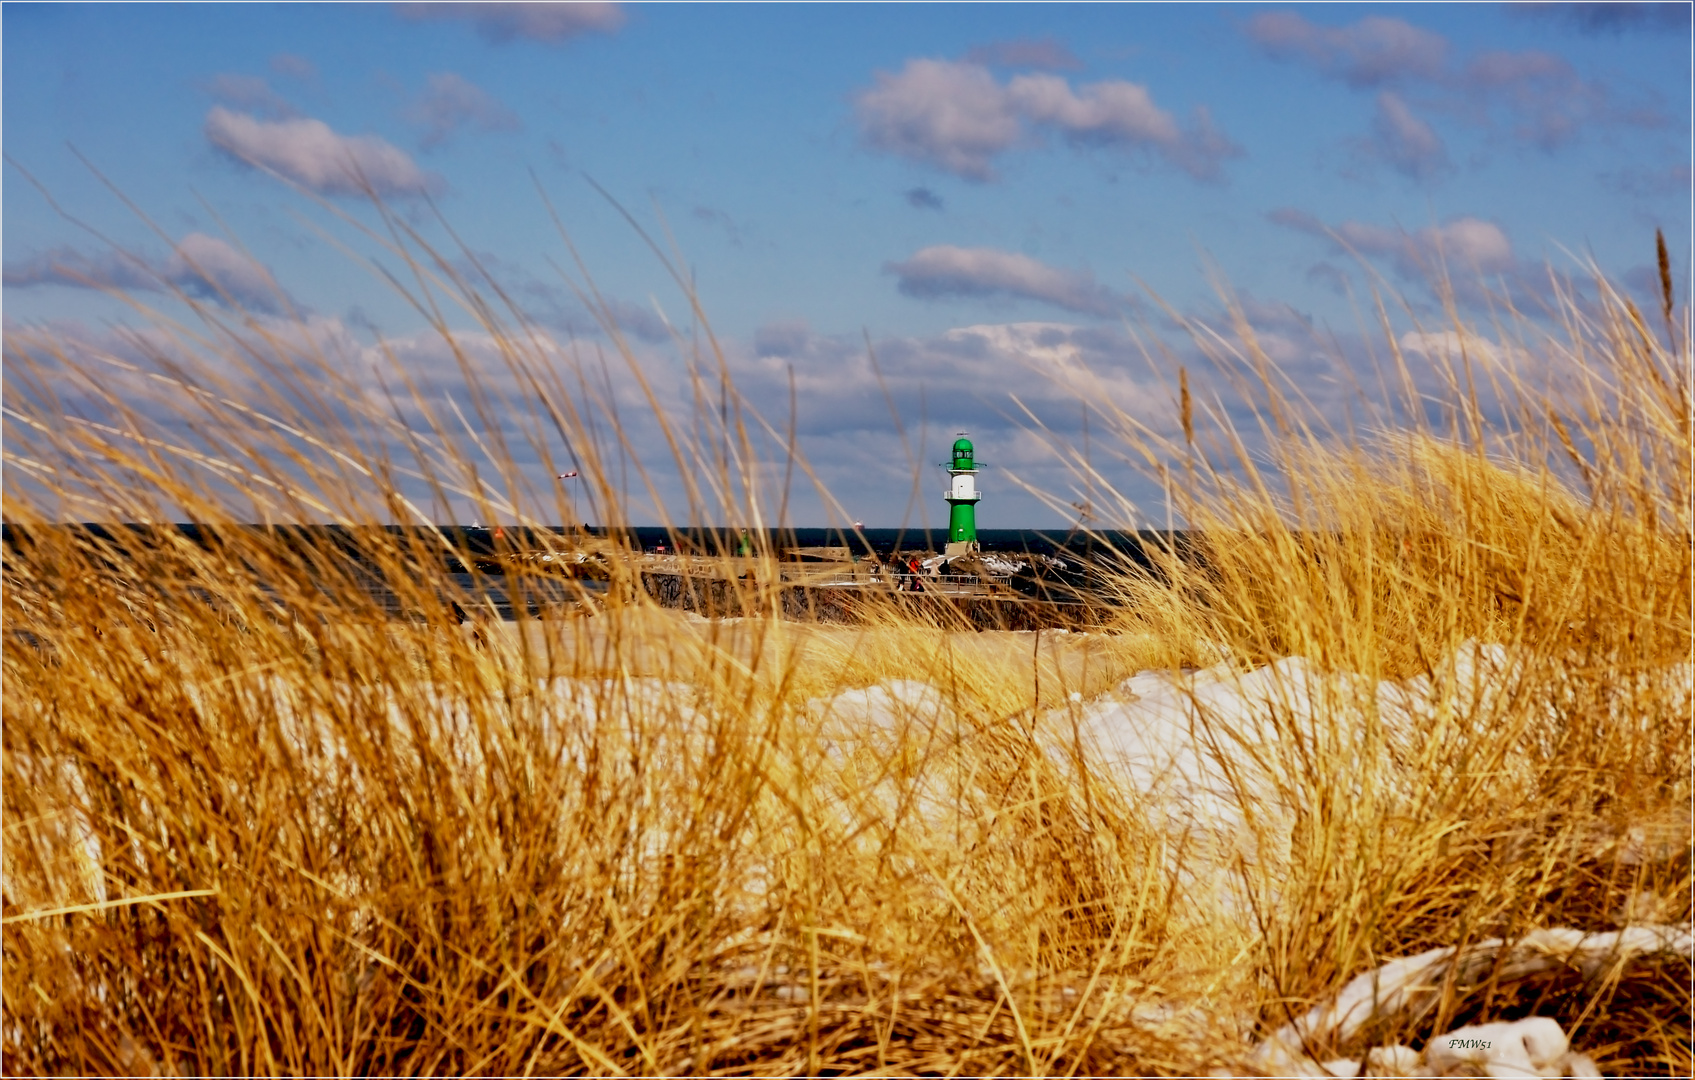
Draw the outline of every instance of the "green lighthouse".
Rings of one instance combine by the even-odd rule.
[[[955,557],[979,550],[975,518],[975,505],[980,499],[975,486],[975,476],[979,466],[974,459],[974,449],[965,432],[961,432],[953,445],[951,462],[942,464],[950,473],[951,483],[945,498],[951,508],[946,556]]]

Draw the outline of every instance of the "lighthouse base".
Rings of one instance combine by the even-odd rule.
[[[944,553],[945,557],[950,559],[980,552],[980,546],[977,540],[950,542],[946,544]]]

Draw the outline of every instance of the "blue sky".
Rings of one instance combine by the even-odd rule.
[[[4,309],[8,336],[41,325],[92,340],[135,317],[99,287],[126,287],[168,304],[162,283],[279,319],[278,287],[321,333],[367,345],[378,332],[436,373],[421,322],[378,278],[326,241],[325,232],[364,248],[308,191],[368,222],[346,164],[355,160],[388,203],[436,240],[425,197],[560,342],[605,338],[549,264],[570,264],[536,187],[546,190],[590,272],[629,328],[639,363],[675,375],[679,362],[654,308],[686,331],[689,312],[661,267],[595,183],[656,232],[670,229],[749,401],[779,421],[795,371],[801,444],[849,515],[885,525],[945,519],[939,497],[908,507],[911,472],[864,348],[869,337],[902,417],[931,448],[969,427],[990,459],[1032,485],[1062,494],[1068,480],[1019,421],[1013,393],[1064,438],[1076,438],[1084,399],[1102,394],[1156,428],[1170,423],[1170,388],[1133,343],[1173,329],[1146,289],[1183,315],[1216,316],[1218,275],[1265,321],[1273,358],[1328,385],[1347,382],[1350,346],[1319,363],[1313,341],[1357,333],[1357,291],[1368,267],[1418,311],[1437,312],[1429,278],[1437,261],[1525,304],[1538,300],[1547,264],[1570,271],[1587,259],[1631,288],[1645,288],[1660,227],[1686,289],[1691,247],[1691,32],[1687,5],[6,5],[4,9]],[[983,524],[1052,526],[1064,517],[1008,483],[986,483]],[[795,503],[795,524],[825,524],[830,511],[808,495]],[[158,234],[114,197],[77,153],[147,214]],[[21,169],[99,238],[56,212]]]

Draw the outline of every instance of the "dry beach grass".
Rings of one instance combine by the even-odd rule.
[[[1587,932],[1690,924],[1691,441],[1688,324],[1668,294],[1662,328],[1600,282],[1597,302],[1564,310],[1556,336],[1525,345],[1568,375],[1556,386],[1477,353],[1453,358],[1443,402],[1379,438],[1342,439],[1312,426],[1250,344],[1238,359],[1258,389],[1268,458],[1186,411],[1181,442],[1118,419],[1122,446],[1168,473],[1205,558],[1122,575],[1123,621],[1104,634],[977,636],[900,623],[824,628],[779,620],[750,586],[748,619],[704,624],[639,603],[468,636],[450,614],[440,552],[392,533],[362,532],[362,572],[326,548],[225,527],[208,547],[162,532],[120,547],[47,527],[56,520],[415,521],[399,474],[481,501],[486,519],[555,519],[564,508],[525,488],[503,443],[465,447],[446,421],[423,428],[429,451],[393,458],[394,432],[301,336],[265,330],[187,296],[205,323],[189,329],[154,313],[166,420],[107,388],[112,365],[37,333],[8,334],[5,521],[26,535],[5,552],[3,1048],[8,1073],[1182,1074],[1305,1067],[1254,1049],[1357,976],[1396,958],[1565,927]],[[1304,1029],[1312,1061],[1429,1040],[1471,1022],[1549,1015],[1608,1072],[1690,1073],[1690,959],[1675,948],[1648,948],[1601,964],[1454,963],[1423,992],[1347,1031]],[[600,476],[587,398],[498,295],[486,300],[398,224],[426,313],[441,295],[463,299],[528,394],[526,438],[563,431]],[[1160,801],[1183,797],[1123,765],[1095,735],[1164,688],[1190,719],[1186,734],[1220,771],[1233,824],[1222,840]],[[764,520],[748,418],[734,409],[701,442],[718,464],[690,495],[699,519]],[[1225,690],[1292,656],[1306,659],[1255,714],[1272,737],[1250,737],[1187,668]],[[357,575],[376,573],[420,618],[388,620]],[[715,408],[725,371],[708,343],[694,374]],[[1393,710],[1381,687],[1414,687],[1424,705]],[[614,521],[618,492],[595,494]]]

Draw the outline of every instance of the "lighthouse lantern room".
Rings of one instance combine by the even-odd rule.
[[[952,461],[942,464],[950,473],[950,486],[945,496],[950,508],[949,531],[945,554],[951,558],[979,551],[975,518],[975,505],[980,498],[975,485],[975,476],[979,466],[974,459],[974,449],[965,432],[961,432],[953,445]]]

